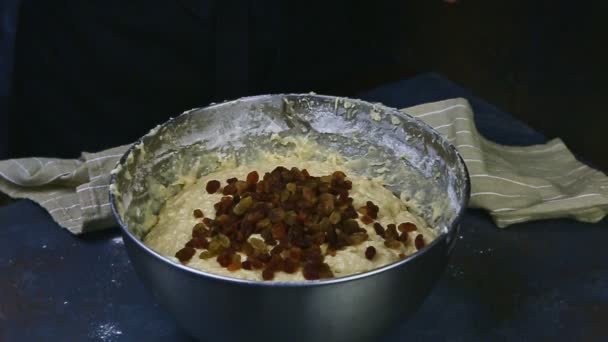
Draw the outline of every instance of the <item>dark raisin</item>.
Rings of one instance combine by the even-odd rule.
[[[287,273],[294,273],[297,271],[298,267],[298,263],[294,261],[291,259],[285,259],[283,263],[283,271]]]
[[[361,221],[365,224],[370,224],[375,221],[371,218],[371,217],[367,215],[363,215],[361,218]]]
[[[414,224],[410,222],[405,222],[407,223],[403,223],[399,224],[398,229],[399,231],[404,232],[412,232],[417,230],[417,226]]]
[[[267,268],[263,270],[262,275],[263,279],[266,280],[272,280],[274,277],[275,270],[274,272],[274,270],[270,268]]]
[[[241,263],[241,267],[246,270],[250,270],[252,269],[252,265],[250,261],[248,260],[246,260]]]
[[[199,209],[195,209],[193,212],[194,219],[195,218],[200,218],[204,217],[204,216],[203,212]]]
[[[424,238],[422,234],[418,234],[415,239],[415,246],[417,250],[419,250],[425,247],[425,243]]]
[[[259,174],[256,172],[258,171],[253,171],[249,173],[246,178],[246,182],[251,185],[252,184],[256,184],[259,180]]]
[[[398,240],[402,242],[404,244],[406,244],[408,240],[408,233],[406,232],[402,232],[399,236]]]
[[[368,246],[365,251],[365,255],[367,259],[372,260],[376,254],[376,250],[375,247],[371,246]]]
[[[228,265],[227,269],[232,272],[236,271],[240,269],[241,269],[241,257],[240,255],[235,253],[236,254],[233,254],[231,263]]]
[[[285,226],[281,223],[275,223],[274,225],[273,223],[271,230],[271,234],[274,239],[280,240],[286,237],[287,236],[287,232]]]
[[[194,248],[190,247],[185,247],[181,249],[175,254],[175,256],[179,261],[183,263],[190,260],[196,252]]]
[[[387,226],[386,235],[386,239],[390,239],[397,240],[399,236],[397,231],[396,229],[396,225],[394,224],[388,224]]]
[[[262,253],[257,256],[257,258],[258,260],[264,263],[265,263],[269,262],[271,258],[270,254],[266,253]]]
[[[229,184],[225,186],[223,190],[223,195],[233,195],[237,193],[237,190],[235,185],[233,184]]]
[[[376,233],[378,235],[382,237],[385,237],[385,231],[384,227],[381,224],[376,222],[373,226]]]
[[[219,264],[223,267],[227,267],[232,263],[233,251],[229,249],[225,249],[221,252],[220,252],[216,259]]]
[[[213,194],[217,192],[221,185],[219,181],[216,180],[212,180],[208,182],[206,186],[206,190],[209,194]]]
[[[227,179],[227,181],[225,181],[229,184],[232,184],[238,181],[238,179],[234,177],[232,178]]]
[[[303,275],[305,279],[309,280],[313,280],[320,279],[319,270],[319,264],[307,263],[306,263],[303,268]]]

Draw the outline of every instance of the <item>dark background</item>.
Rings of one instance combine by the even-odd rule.
[[[97,150],[132,141],[157,124],[189,108],[239,96],[272,92],[306,91],[353,96],[381,84],[409,77],[422,72],[435,71],[471,90],[474,94],[495,104],[550,137],[560,137],[578,154],[603,169],[608,169],[608,156],[605,152],[604,131],[608,124],[604,100],[608,70],[606,58],[607,25],[601,22],[608,6],[602,1],[484,1],[480,0],[328,1],[289,2],[274,0],[259,1],[139,0],[77,1],[5,0],[2,5],[1,66],[6,67],[12,20],[16,31],[13,72],[4,75],[12,111],[0,111],[3,139],[0,157],[50,156],[75,157],[83,150]],[[12,7],[19,8],[19,14],[9,15]]]

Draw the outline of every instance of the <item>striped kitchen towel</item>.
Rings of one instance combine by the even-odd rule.
[[[424,121],[436,129],[455,145],[462,155],[470,173],[472,188],[470,206],[487,210],[499,227],[534,220],[567,217],[587,222],[598,222],[608,213],[608,176],[579,162],[560,139],[554,139],[543,145],[520,147],[499,145],[484,138],[476,129],[471,108],[467,100],[458,98],[406,108],[401,111]],[[96,153],[85,153],[77,160],[31,158],[0,161],[0,190],[13,198],[28,198],[38,203],[47,210],[58,224],[76,234],[101,229],[115,225],[108,201],[109,172],[126,150],[127,145]]]

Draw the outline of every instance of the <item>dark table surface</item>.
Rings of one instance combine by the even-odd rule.
[[[503,230],[496,227],[485,212],[468,210],[462,226],[462,232],[446,272],[417,314],[394,331],[388,332],[386,340],[534,340],[608,340],[608,247],[608,219],[594,225],[564,219],[519,224]],[[80,237],[73,236],[53,222],[45,211],[31,201],[21,200],[0,209],[0,341],[94,340],[111,341],[190,340],[159,306],[137,278],[126,255],[118,229],[113,229]],[[519,145],[543,143],[544,137],[496,108],[475,98],[464,89],[434,74],[427,74],[385,86],[360,95],[364,99],[382,102],[393,107],[403,107],[453,97],[467,97],[475,109],[477,125],[483,134],[500,143]]]

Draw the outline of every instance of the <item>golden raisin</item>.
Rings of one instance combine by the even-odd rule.
[[[387,239],[384,241],[384,245],[392,249],[398,249],[402,246],[401,242],[396,240],[391,239]]]
[[[417,250],[419,250],[425,247],[425,243],[424,238],[422,234],[418,234],[415,239],[415,246]]]

